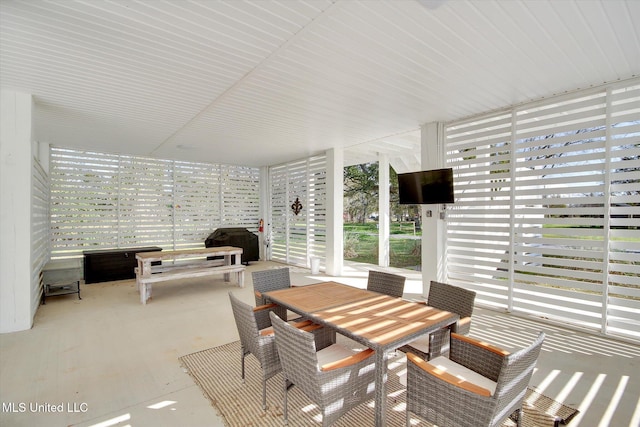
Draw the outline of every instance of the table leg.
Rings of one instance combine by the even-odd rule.
[[[231,265],[231,255],[224,255],[224,264],[227,266]],[[229,282],[230,280],[230,273],[224,273],[224,280],[225,282]]]
[[[244,288],[244,271],[241,271],[237,273],[239,287],[242,288]]]
[[[238,271],[237,276],[239,287],[243,288],[244,286],[244,271]],[[235,265],[241,265],[241,258],[242,252],[240,253],[235,255]]]
[[[139,281],[143,271],[143,264],[139,259],[137,262],[138,267],[135,271],[136,275],[136,290],[139,291],[140,289],[140,283]]]
[[[375,355],[376,359],[375,380],[375,426],[380,427],[384,427],[386,424],[386,382],[385,380],[387,371],[386,360],[386,351],[380,350],[376,350]]]
[[[146,304],[146,301],[150,298],[152,290],[152,285],[144,283],[140,279],[151,277],[151,261],[146,260],[142,261],[138,260],[138,268],[136,276],[136,286],[139,291],[142,304]]]
[[[139,289],[141,303],[144,305],[146,304],[146,293],[147,295],[146,286],[148,286],[144,283],[141,283]]]

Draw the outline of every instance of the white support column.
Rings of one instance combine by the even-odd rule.
[[[258,232],[259,240],[259,254],[260,260],[270,260],[271,258],[270,248],[265,243],[265,239],[269,238],[271,226],[269,217],[269,213],[271,208],[270,187],[269,172],[269,168],[265,166],[260,169],[260,215],[264,225],[263,232]]]
[[[0,332],[4,333],[30,329],[33,321],[32,300],[36,296],[32,294],[31,273],[31,193],[32,153],[31,133],[32,95],[7,91],[1,91],[0,96],[0,278]]]
[[[388,156],[384,154],[378,153],[379,173],[379,205],[378,210],[379,216],[378,220],[379,244],[379,249],[378,264],[383,267],[388,267],[390,264],[390,220],[389,213],[390,209],[389,164]]]
[[[430,281],[444,281],[445,241],[445,222],[439,217],[443,209],[442,205],[422,205],[422,266],[423,296],[427,298]],[[427,123],[421,127],[421,162],[423,170],[436,169],[441,168],[444,160],[440,147],[443,128],[441,123]]]
[[[327,219],[326,266],[326,272],[328,275],[339,276],[342,274],[343,266],[343,246],[344,242],[343,229],[343,183],[344,153],[342,148],[335,148],[327,151]]]
[[[37,152],[37,157],[38,161],[46,173],[49,175],[50,169],[50,145],[45,142],[37,142],[34,152]]]

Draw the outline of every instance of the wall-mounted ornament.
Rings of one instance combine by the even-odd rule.
[[[303,206],[300,202],[298,196],[295,201],[291,206],[292,209],[295,215],[298,215],[301,210],[302,210]]]

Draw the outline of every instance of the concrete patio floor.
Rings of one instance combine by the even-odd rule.
[[[215,410],[180,365],[177,357],[238,339],[227,293],[231,290],[253,305],[251,271],[284,266],[276,263],[256,262],[248,266],[244,288],[211,278],[154,284],[153,299],[145,306],[140,304],[133,280],[82,285],[82,301],[75,295],[51,298],[38,310],[33,328],[27,331],[0,335],[0,425],[7,426],[218,426],[223,425]],[[531,384],[545,394],[580,410],[580,414],[570,422],[569,426],[639,426],[640,422],[640,346],[485,309],[476,308],[470,335],[510,349],[518,348],[531,341],[538,331],[546,331],[547,337]],[[307,269],[291,267],[292,284],[306,284],[330,279],[365,288],[368,267],[348,264],[343,277],[333,278],[321,274],[312,276]],[[404,296],[419,297],[421,293],[420,273],[397,269],[408,277]]]

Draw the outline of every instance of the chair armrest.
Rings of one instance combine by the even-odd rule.
[[[253,308],[253,311],[256,312],[272,308],[277,307],[277,305],[275,304],[272,303],[268,304],[257,306]]]
[[[268,327],[270,328],[263,329],[259,331],[259,335],[264,337],[269,336],[274,336],[274,331],[272,327]]]
[[[374,351],[371,349],[366,349],[351,356],[332,362],[326,364],[320,367],[320,371],[329,371],[350,366],[358,363],[368,358],[374,354]]]
[[[433,365],[420,358],[412,353],[407,353],[407,360],[415,365],[426,373],[431,375],[436,378],[454,386],[460,388],[478,395],[487,397],[491,396],[491,391],[475,384],[461,379],[446,372],[442,371]]]
[[[510,354],[509,352],[498,347],[476,339],[466,336],[455,333],[451,333],[451,338],[452,340],[456,339],[470,344],[480,348],[491,352],[501,356],[506,356]]]
[[[255,297],[260,298],[262,298],[262,296],[261,292],[257,291],[254,291],[254,293]]]
[[[456,334],[466,335],[469,333],[471,325],[471,317],[463,317],[465,318],[460,318],[457,323],[453,325],[452,329],[452,333],[458,333]]]
[[[306,331],[308,329],[304,329],[314,325],[312,321],[310,320],[301,320],[303,321],[296,322],[292,322],[289,324],[298,329],[301,329]]]
[[[301,329],[307,332],[312,332],[321,328],[323,328],[323,326],[319,324],[312,323],[308,325],[306,325],[301,327]]]

